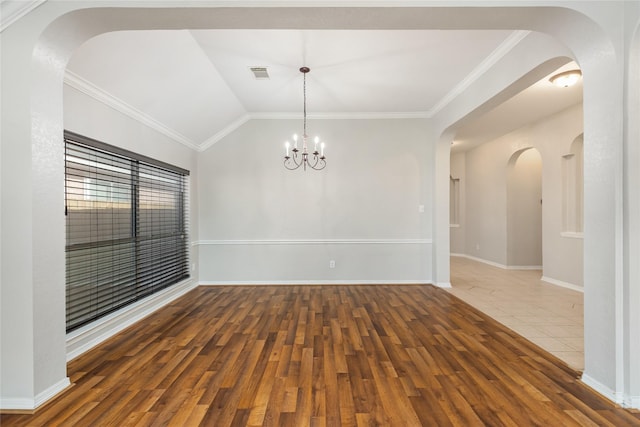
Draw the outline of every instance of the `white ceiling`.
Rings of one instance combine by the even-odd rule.
[[[581,78],[573,87],[557,87],[550,82],[550,78],[560,72],[579,69],[578,65],[573,61],[564,65],[506,101],[479,117],[465,122],[456,134],[452,148],[452,152],[466,151],[486,142],[506,134],[530,123],[536,122],[550,115],[582,102],[583,85]]]
[[[67,81],[72,86],[95,92],[141,117],[177,140],[198,149],[206,148],[250,118],[302,117],[302,74],[297,70],[304,65],[312,68],[307,77],[308,110],[310,119],[317,117],[430,117],[443,107],[452,94],[460,92],[463,84],[470,82],[521,38],[521,32],[501,31],[374,30],[182,30],[178,31],[127,31],[104,34],[88,41],[73,56],[68,66]],[[560,92],[545,81],[524,92],[488,114],[483,121],[478,119],[463,125],[458,134],[459,147],[468,147],[580,102],[582,90]],[[267,67],[270,80],[256,80],[249,69],[253,66]]]

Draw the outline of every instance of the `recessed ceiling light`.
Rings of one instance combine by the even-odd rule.
[[[261,67],[257,66],[255,67],[249,67],[251,71],[256,79],[270,79],[270,77],[268,73],[267,67]]]
[[[560,73],[553,76],[549,79],[551,83],[559,87],[569,87],[574,85],[578,82],[582,75],[580,70],[571,70]]]

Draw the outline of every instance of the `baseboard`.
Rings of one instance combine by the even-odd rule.
[[[615,391],[589,376],[583,373],[581,380],[583,383],[604,397],[623,407],[631,409],[640,409],[640,396],[631,396],[621,392],[615,392]]]
[[[506,265],[480,258],[465,254],[459,253],[451,253],[450,256],[465,258],[475,261],[490,265],[495,267],[507,270],[542,270],[542,265],[533,265],[510,266]]]
[[[487,260],[469,255],[465,254],[449,254],[452,256],[460,257],[483,263],[489,265],[506,270],[509,268],[505,265],[492,261]]]
[[[624,406],[625,401],[623,393],[617,392],[599,382],[583,372],[581,379],[582,382],[593,390],[601,395],[617,404]]]
[[[249,286],[286,285],[288,286],[299,285],[392,285],[396,284],[401,285],[423,285],[428,284],[433,285],[433,281],[427,281],[420,279],[415,280],[311,280],[289,281],[201,281],[198,285],[207,286],[240,286],[244,285]]]
[[[42,392],[36,395],[35,400],[35,409],[37,408],[68,388],[71,384],[69,379],[70,378],[66,377],[57,383],[48,388]]]
[[[0,413],[7,414],[5,413],[14,414],[28,414],[32,413],[35,409],[35,399],[23,398],[0,398]]]
[[[550,284],[562,287],[583,293],[584,293],[584,288],[580,286],[566,282],[565,282],[547,277],[546,276],[542,276],[541,281],[543,281]]]
[[[196,280],[187,280],[161,291],[145,299],[128,306],[84,327],[72,332],[67,335],[66,350],[67,348],[67,361],[70,361],[128,327],[139,321],[150,314],[193,289],[197,286]]]
[[[0,398],[0,413],[32,413],[39,407],[65,390],[71,385],[69,378],[66,377],[36,395],[34,399],[24,398]]]
[[[630,396],[627,398],[625,398],[625,401],[623,405],[624,406],[628,408],[640,410],[640,396]]]
[[[540,265],[532,265],[534,266],[528,265],[523,265],[521,266],[506,266],[507,271],[508,270],[542,270],[544,266]]]

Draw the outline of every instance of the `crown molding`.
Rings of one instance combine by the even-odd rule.
[[[322,113],[307,113],[307,119],[330,120],[342,120],[373,119],[418,119],[429,118],[428,112],[326,112]],[[251,119],[266,120],[298,119],[302,118],[302,113],[284,112],[279,113],[249,113]]]
[[[64,83],[73,88],[112,108],[117,111],[128,116],[168,137],[173,140],[194,150],[200,150],[200,147],[195,142],[176,131],[166,126],[150,116],[97,86],[87,80],[68,70],[65,72]]]
[[[65,74],[64,83],[104,104],[165,135],[171,139],[192,149],[201,152],[206,150],[250,120],[277,120],[300,119],[302,113],[286,112],[264,113],[256,112],[246,113],[206,140],[199,144],[176,131],[164,125],[150,116],[109,93],[67,69]],[[307,114],[308,119],[327,120],[416,119],[430,119],[463,92],[524,39],[531,32],[519,30],[513,32],[484,60],[462,81],[433,107],[429,111],[409,112],[328,112]],[[30,2],[32,6],[30,10],[47,0],[39,0]]]
[[[503,42],[476,67],[457,85],[427,112],[427,117],[431,118],[467,89],[501,59],[520,43],[526,36],[530,34],[530,31],[520,30],[512,32]]]
[[[276,112],[274,113],[249,113],[245,114],[208,139],[200,145],[198,151],[204,151],[231,133],[250,120],[296,120],[301,118],[301,113],[285,112]],[[309,119],[328,120],[337,120],[376,119],[418,119],[427,118],[426,112],[397,112],[385,113],[381,112],[363,113],[348,113],[329,112],[323,113],[306,114]]]
[[[237,129],[252,118],[249,114],[245,114],[206,140],[199,146],[198,151],[205,151],[213,145]]]
[[[4,31],[8,27],[21,18],[29,13],[33,10],[47,1],[48,0],[24,0],[20,1],[2,0],[0,3],[0,32]]]

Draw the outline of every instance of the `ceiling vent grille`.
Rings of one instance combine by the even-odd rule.
[[[256,80],[266,79],[270,79],[270,77],[268,73],[267,67],[250,67],[250,69],[254,76]]]

